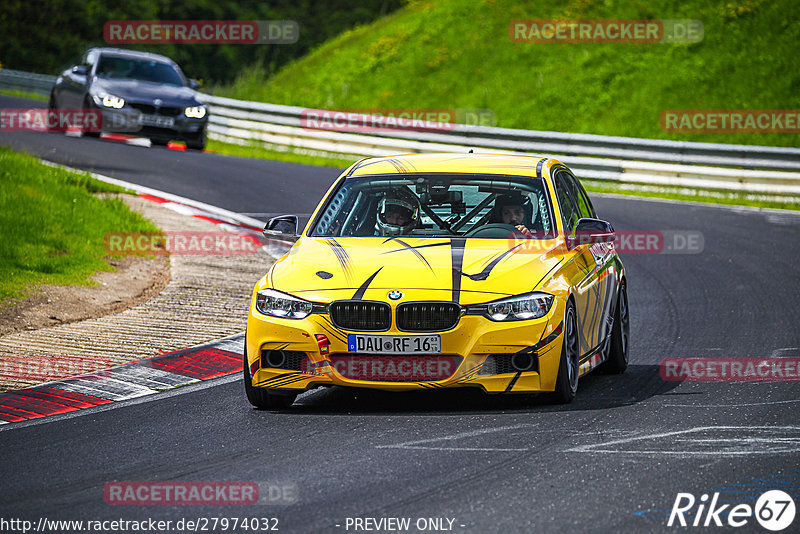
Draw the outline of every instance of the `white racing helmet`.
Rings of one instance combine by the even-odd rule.
[[[378,204],[376,223],[376,229],[381,236],[393,236],[406,234],[416,227],[420,216],[420,204],[418,198],[410,192],[401,190],[394,190],[385,194]]]

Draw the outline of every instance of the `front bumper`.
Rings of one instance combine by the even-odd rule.
[[[112,133],[126,133],[132,135],[170,140],[176,139],[187,141],[192,141],[201,138],[208,121],[208,115],[200,119],[186,117],[182,115],[174,116],[157,116],[160,121],[167,121],[160,124],[144,124],[141,111],[126,106],[120,109],[106,108],[100,108],[103,118],[102,131]]]
[[[427,361],[436,360],[454,362],[455,372],[444,378],[432,380],[395,380],[385,377],[381,380],[354,378],[341,363],[356,354],[348,353],[347,334],[354,333],[389,335],[428,335],[423,332],[402,332],[394,325],[386,332],[353,332],[340,329],[333,325],[328,314],[313,314],[301,321],[266,316],[255,310],[252,303],[247,323],[246,344],[246,359],[255,386],[285,391],[298,392],[317,387],[333,385],[398,391],[435,388],[478,387],[489,393],[522,393],[554,390],[561,356],[564,306],[556,299],[547,315],[539,319],[511,322],[495,322],[478,315],[463,315],[453,329],[441,333],[441,354],[419,356]],[[511,356],[522,351],[536,360],[530,371],[515,371],[510,365]],[[292,356],[279,367],[270,367],[261,351],[281,351]],[[318,340],[317,335],[324,335],[330,345],[326,348]],[[411,364],[398,364],[397,369],[411,370]],[[437,369],[451,368],[441,363]],[[401,363],[402,357],[391,357]],[[369,356],[360,357],[360,364]]]

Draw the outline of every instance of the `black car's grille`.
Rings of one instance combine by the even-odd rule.
[[[391,323],[391,309],[388,304],[379,302],[363,301],[335,301],[330,306],[330,314],[332,322],[338,327],[347,330],[356,330],[379,331],[388,330]]]
[[[418,303],[407,303],[399,305],[397,309],[397,327],[404,331],[440,331],[452,329],[457,324],[461,314],[461,309],[458,304],[450,302],[420,302]]]
[[[184,108],[163,106],[157,107],[151,104],[131,103],[131,107],[140,111],[145,114],[152,115],[173,116],[177,116],[182,113]]]

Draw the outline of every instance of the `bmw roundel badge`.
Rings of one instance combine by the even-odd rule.
[[[398,290],[394,290],[388,293],[388,298],[392,300],[398,300],[403,297],[403,293]]]

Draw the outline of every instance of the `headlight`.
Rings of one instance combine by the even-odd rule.
[[[125,104],[124,99],[113,95],[104,95],[101,102],[103,106],[118,109],[122,108]]]
[[[534,292],[496,301],[480,306],[472,306],[468,307],[468,313],[479,313],[484,314],[494,321],[510,321],[534,319],[542,317],[547,314],[551,307],[554,299],[554,295],[538,292]]]
[[[312,313],[313,305],[312,303],[272,289],[265,289],[257,292],[256,297],[256,309],[261,313],[265,315],[293,319],[303,319]]]
[[[197,118],[199,119],[205,116],[207,111],[205,106],[198,106],[194,107],[186,107],[184,112],[187,117],[193,118]]]

